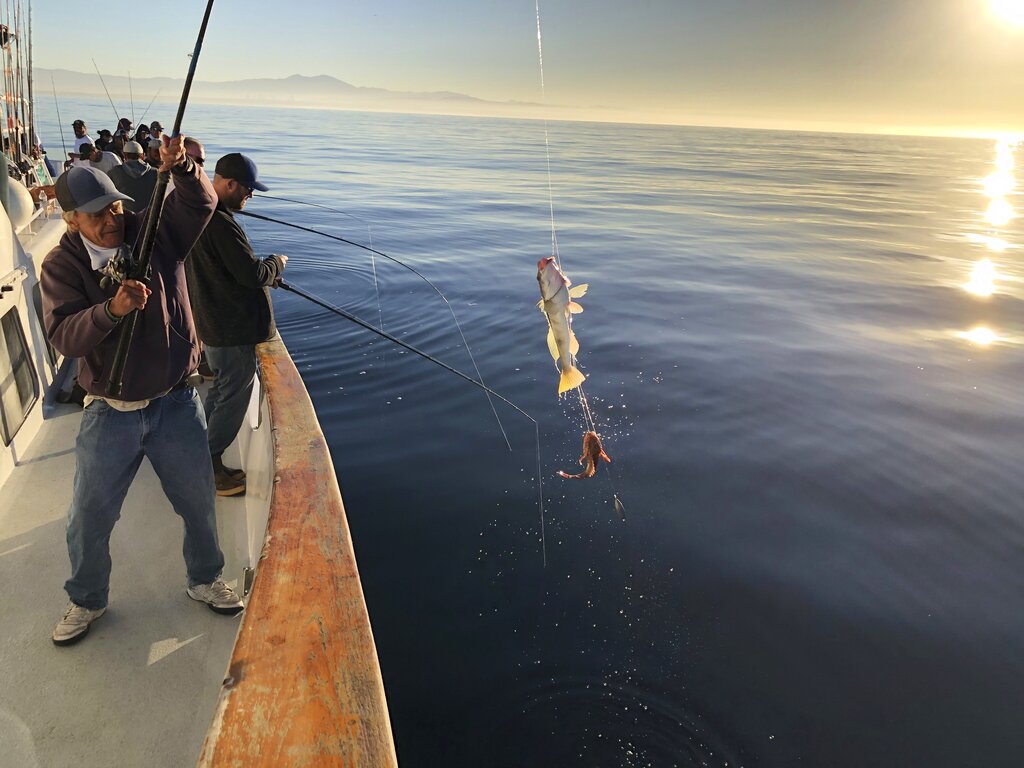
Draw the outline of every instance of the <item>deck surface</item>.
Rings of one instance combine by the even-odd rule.
[[[181,554],[182,524],[167,500],[149,463],[144,462],[127,498],[111,542],[113,568],[109,609],[79,644],[58,649],[49,636],[68,600],[62,585],[70,573],[64,533],[74,469],[73,447],[81,419],[80,408],[60,405],[0,493],[0,768],[145,766],[174,768],[195,765],[217,701],[241,619],[221,616],[185,596],[185,570]],[[227,561],[223,579],[235,587],[263,533],[243,497],[218,499],[218,529]]]

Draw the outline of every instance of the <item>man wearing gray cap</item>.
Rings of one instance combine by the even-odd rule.
[[[184,520],[184,555],[189,596],[219,613],[234,614],[244,607],[236,594],[219,579],[225,560],[218,544],[214,508],[213,472],[209,464],[204,415],[197,393],[187,379],[198,363],[199,348],[185,287],[184,259],[214,212],[216,198],[209,180],[184,152],[180,138],[164,146],[162,169],[172,171],[177,189],[166,199],[153,246],[149,285],[128,278],[119,284],[113,267],[141,238],[145,217],[122,210],[129,197],[118,191],[107,175],[92,168],[74,167],[59,177],[54,188],[69,230],[44,260],[41,270],[44,318],[48,340],[65,356],[79,358],[79,384],[88,392],[76,447],[76,470],[66,532],[72,575],[64,585],[71,601],[51,635],[56,645],[78,642],[107,608],[111,567],[109,539],[125,497],[144,456],[149,459],[174,510]],[[124,372],[121,400],[107,398],[104,393],[111,374],[122,319],[134,309],[139,313]]]
[[[223,465],[222,455],[235,438],[243,421],[250,398],[256,369],[255,345],[273,337],[277,333],[268,288],[276,283],[285,268],[287,256],[274,254],[261,259],[255,255],[244,232],[232,213],[242,209],[255,190],[266,191],[267,187],[258,180],[255,162],[241,153],[229,153],[216,162],[213,184],[218,197],[217,210],[186,263],[189,294],[199,334],[205,347],[207,361],[216,376],[205,402],[209,425],[209,447],[218,495],[227,496],[245,493],[244,473]]]

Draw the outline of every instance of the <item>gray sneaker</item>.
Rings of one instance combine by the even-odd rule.
[[[206,603],[217,614],[233,615],[242,611],[244,606],[237,594],[220,579],[209,584],[204,584],[189,586],[186,591],[189,597],[197,601]]]
[[[86,636],[89,630],[90,624],[105,613],[106,607],[95,610],[91,610],[77,605],[70,601],[61,620],[57,623],[52,635],[52,640],[55,645],[62,646],[74,644]]]

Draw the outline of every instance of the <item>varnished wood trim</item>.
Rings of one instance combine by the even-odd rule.
[[[199,768],[255,767],[294,768],[397,766],[384,689],[341,496],[329,452],[306,389],[281,339],[275,339],[258,347],[263,384],[269,399],[270,425],[273,431],[277,480],[272,499],[265,545],[215,714],[198,762]]]

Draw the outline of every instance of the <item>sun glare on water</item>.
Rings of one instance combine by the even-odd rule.
[[[996,271],[992,262],[988,259],[981,259],[974,267],[969,282],[964,286],[967,291],[978,296],[984,297],[988,297],[993,294],[995,289]]]
[[[991,0],[991,8],[994,13],[1003,20],[1014,25],[1024,25],[1024,0]]]
[[[988,346],[999,340],[999,337],[990,329],[986,327],[976,327],[968,331],[962,332],[958,336],[968,341],[979,346]]]

